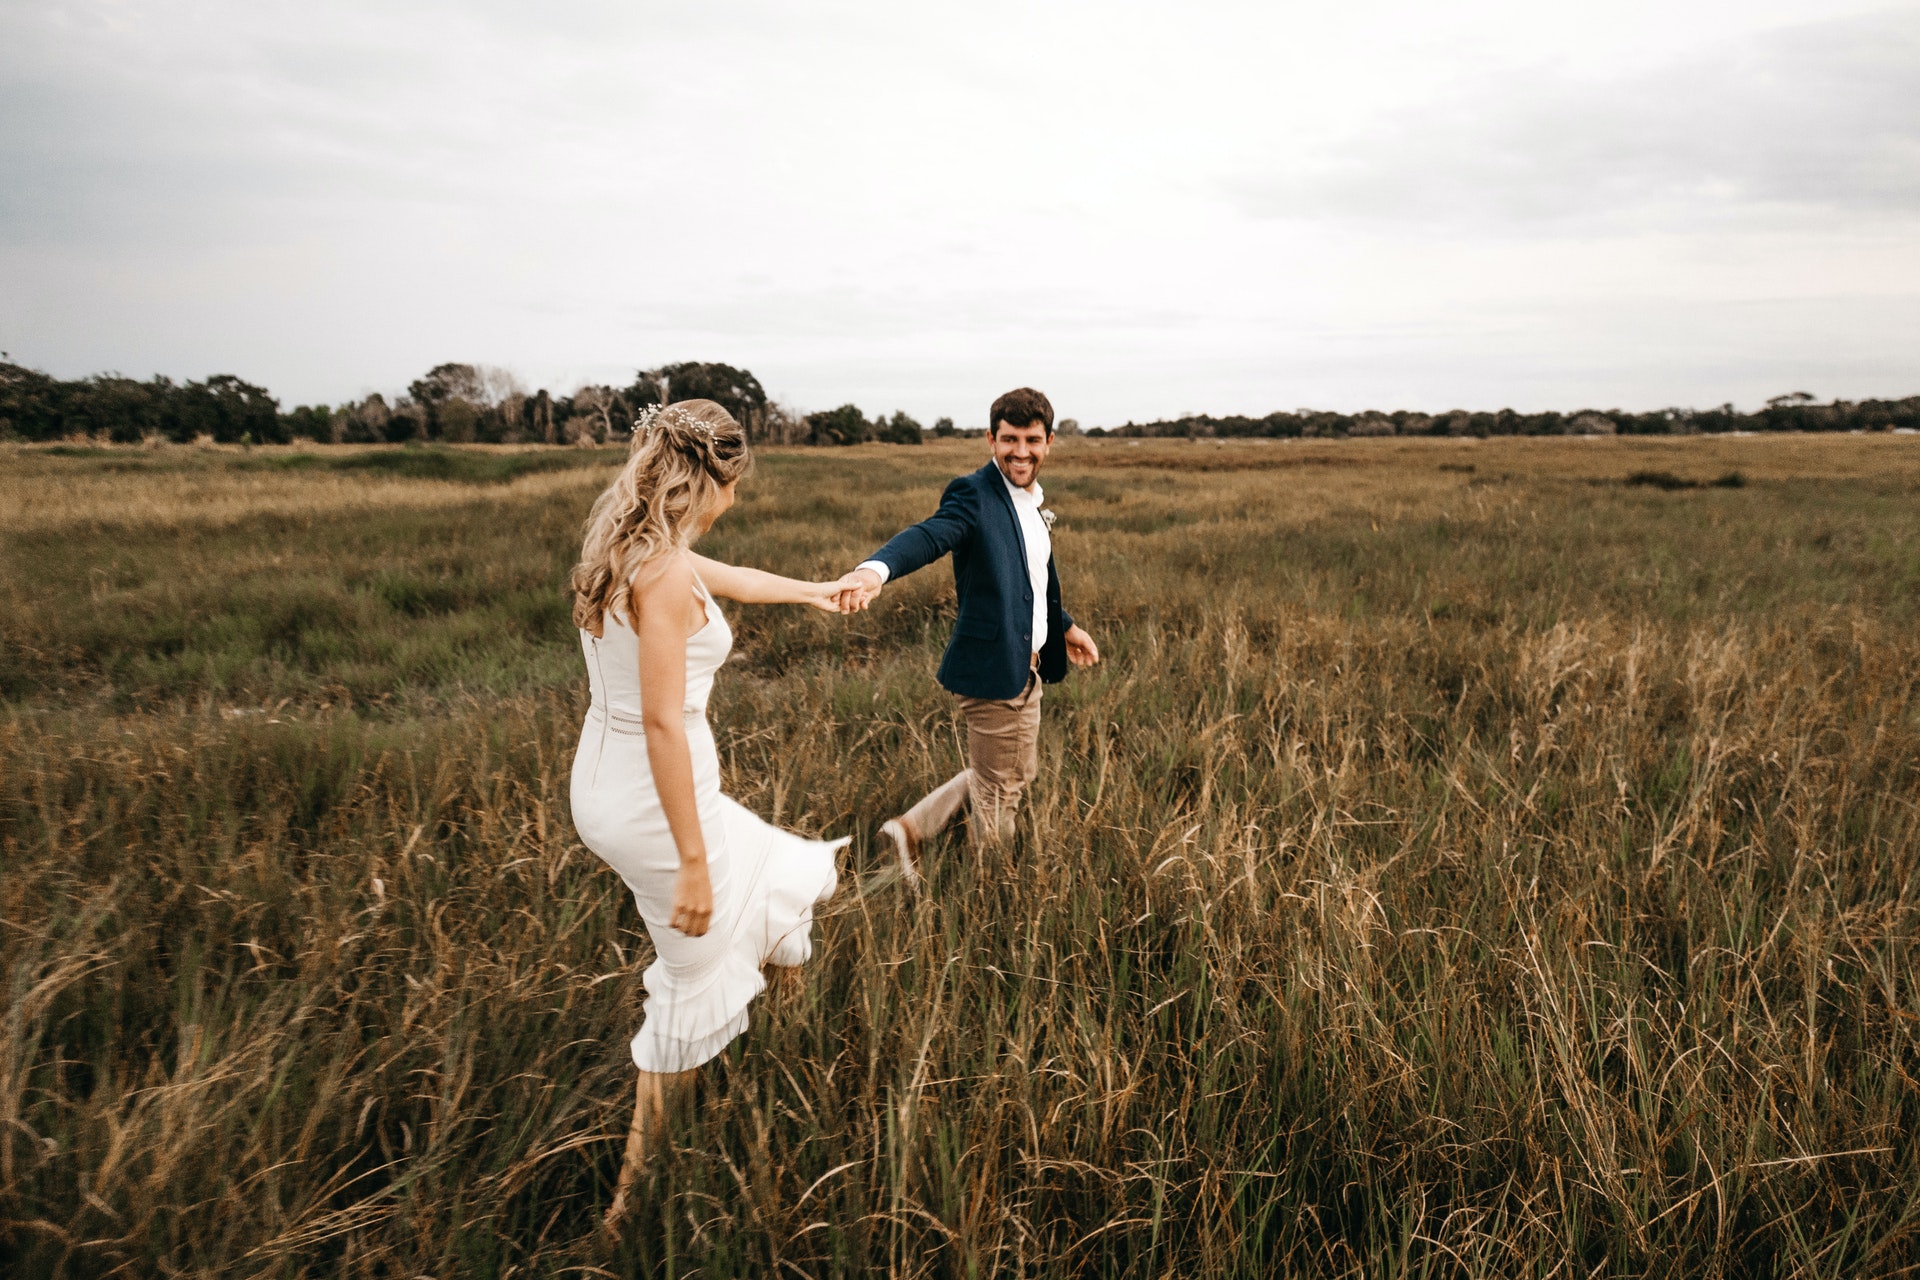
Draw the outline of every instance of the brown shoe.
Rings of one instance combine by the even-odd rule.
[[[891,838],[896,846],[904,880],[909,886],[917,891],[922,883],[916,867],[920,841],[902,817],[886,821],[880,829],[881,833]]]

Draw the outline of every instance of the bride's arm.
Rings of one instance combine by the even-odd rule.
[[[831,612],[839,612],[837,600],[841,584],[805,582],[746,567],[728,565],[690,552],[693,566],[708,589],[715,596],[750,604],[806,604]]]
[[[644,735],[654,785],[680,857],[669,926],[691,937],[706,933],[713,907],[704,834],[700,824],[691,754],[683,712],[686,693],[686,653],[689,606],[694,597],[693,572],[685,557],[671,556],[644,568],[632,585],[630,610],[636,620]]]

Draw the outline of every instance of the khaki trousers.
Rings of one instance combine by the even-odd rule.
[[[945,827],[964,804],[971,803],[970,835],[974,841],[1009,839],[1022,792],[1038,774],[1038,740],[1042,686],[1037,671],[1033,671],[1023,692],[1011,701],[958,696],[959,709],[966,725],[969,767],[929,794],[904,815],[902,821],[919,841],[927,839]]]

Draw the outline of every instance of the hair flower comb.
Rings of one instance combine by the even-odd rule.
[[[642,409],[635,417],[632,430],[635,437],[639,438],[651,430],[662,416],[669,414],[686,429],[708,439],[713,437],[712,425],[676,405],[650,405]]]

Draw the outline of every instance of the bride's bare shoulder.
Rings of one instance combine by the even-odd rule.
[[[659,597],[668,592],[681,596],[693,588],[694,568],[688,553],[678,552],[647,560],[635,572],[630,582],[630,593],[638,600]]]
[[[643,612],[652,601],[684,601],[698,594],[693,585],[693,562],[683,550],[669,555],[652,558],[634,570],[634,578],[628,582],[628,593],[636,605],[634,612]]]

